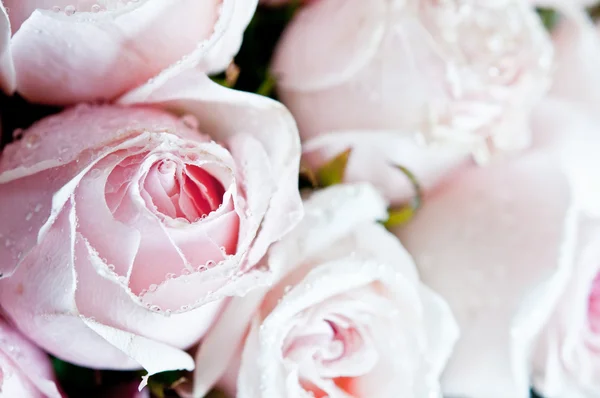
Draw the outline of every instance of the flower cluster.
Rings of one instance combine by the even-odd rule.
[[[0,0],[0,111],[3,147],[0,156],[0,398],[64,398],[80,396],[142,398],[226,396],[244,398],[432,398],[529,398],[531,389],[545,398],[597,398],[600,394],[600,151],[600,35],[594,21],[596,1],[524,0],[246,0]],[[93,372],[95,380],[74,382],[76,372]]]

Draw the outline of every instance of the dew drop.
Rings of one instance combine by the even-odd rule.
[[[43,204],[37,204],[34,209],[34,213],[35,211],[36,213],[40,211],[43,206],[41,205]]]
[[[193,115],[191,114],[187,114],[181,117],[181,121],[188,127],[193,129],[197,129],[199,125],[198,119]]]
[[[170,280],[176,277],[177,276],[173,273],[170,273],[166,274],[165,278],[168,280]]]
[[[25,144],[28,149],[31,149],[36,148],[39,143],[39,136],[35,134],[30,134],[25,137]]]
[[[155,284],[151,284],[148,289],[149,292],[155,292],[157,290],[158,286]]]
[[[96,13],[97,13],[101,10],[101,6],[97,4],[95,4],[91,6],[91,12]]]
[[[19,128],[18,128],[14,130],[12,134],[13,138],[13,139],[17,139],[21,137],[24,131],[23,129]]]
[[[76,11],[76,9],[74,5],[67,5],[64,10],[65,14],[69,16],[73,15]]]
[[[100,169],[95,168],[91,170],[89,174],[90,178],[95,179],[99,178],[101,176],[102,172]]]
[[[210,268],[209,269],[215,266],[215,262],[212,260],[208,260],[206,264],[206,268]]]
[[[58,6],[53,6],[52,9],[53,12],[57,13],[61,11],[61,8]]]
[[[108,264],[107,267],[112,271],[116,270],[115,269],[115,265],[113,264]]]
[[[181,275],[190,275],[191,273],[189,269],[186,268],[181,271]]]
[[[150,305],[150,310],[154,312],[160,312],[162,311],[160,307],[157,305],[152,305],[151,307]]]
[[[288,285],[286,287],[285,285],[284,292],[285,293],[287,294],[290,290],[291,292],[291,290],[293,286],[292,285]]]
[[[166,317],[170,317],[172,313],[173,312],[169,309],[165,310],[164,314]]]

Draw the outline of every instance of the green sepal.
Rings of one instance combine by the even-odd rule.
[[[319,182],[319,186],[326,187],[342,183],[343,181],[348,162],[352,149],[350,148],[339,154],[322,166],[317,171],[317,177]]]

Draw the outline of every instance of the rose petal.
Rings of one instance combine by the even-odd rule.
[[[4,4],[0,3],[0,87],[6,94],[11,95],[16,88],[16,79],[15,72],[10,44],[11,28],[7,12]]]
[[[600,68],[600,34],[593,22],[581,9],[561,19],[560,23],[553,31],[552,37],[554,42],[555,50],[556,68],[551,93],[559,97],[579,101],[600,102],[600,78],[597,73]]]
[[[398,231],[400,238],[415,259],[423,281],[447,300],[459,324],[461,336],[442,379],[444,394],[474,397],[529,397],[527,356],[535,335],[541,328],[555,300],[572,258],[574,214],[570,187],[559,163],[550,156],[532,152],[516,158],[494,163],[485,168],[473,168],[458,175],[425,200],[425,204],[411,223]]]
[[[110,363],[117,369],[130,369],[140,367],[120,351],[112,346],[85,325],[79,317],[74,298],[77,282],[76,276],[74,272],[75,216],[72,205],[68,204],[62,211],[44,238],[24,259],[21,265],[11,277],[0,281],[0,302],[4,310],[21,330],[39,346],[67,361],[88,366]]]
[[[34,398],[62,398],[54,381],[53,370],[47,355],[6,324],[4,320],[0,320],[0,340],[3,344],[0,348],[0,374],[4,373],[4,379],[0,378],[0,387],[3,395],[10,397],[20,397],[24,396]]]
[[[145,82],[186,55],[194,53],[198,44],[212,36],[218,13],[218,1],[179,0],[168,2],[147,0],[139,3],[131,2],[125,10],[109,11],[95,13],[85,12],[68,16],[48,10],[36,10],[27,18],[14,35],[11,44],[17,75],[18,87],[23,96],[32,101],[53,104],[64,104],[101,99],[109,100]],[[181,38],[173,42],[172,37]],[[44,69],[43,75],[37,72]]]

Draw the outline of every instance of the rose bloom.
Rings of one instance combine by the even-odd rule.
[[[396,238],[374,222],[386,217],[386,202],[368,185],[339,185],[313,194],[305,203],[306,217],[295,230],[269,250],[266,263],[280,274],[279,282],[270,289],[266,295],[256,294],[244,299],[234,299],[209,335],[198,353],[194,397],[201,397],[213,380],[215,368],[235,373],[235,362],[228,362],[237,347],[232,343],[233,331],[242,337],[250,318],[250,326],[245,338],[236,382],[235,374],[224,378],[235,381],[227,390],[236,390],[239,398],[316,396],[321,397],[433,397],[439,394],[438,378],[459,333],[448,307],[437,295],[421,284],[412,260]],[[255,304],[256,311],[248,311]]]
[[[400,172],[389,164],[400,164],[411,170],[427,188],[435,185],[441,177],[461,164],[470,153],[474,153],[479,161],[485,161],[491,151],[523,148],[530,142],[527,121],[529,111],[548,87],[552,50],[546,33],[532,7],[522,0],[478,1],[452,1],[322,0],[305,6],[289,24],[277,48],[272,67],[280,97],[296,118],[302,138],[307,140],[305,150],[307,165],[315,169],[346,148],[353,148],[345,181],[367,181],[375,183],[393,201],[405,200],[409,186]]]
[[[255,10],[258,0],[77,0],[4,0],[0,6],[0,32],[2,40],[0,46],[0,86],[9,93],[15,90],[30,101],[54,104],[68,104],[99,99],[110,100],[155,78],[162,80],[172,75],[176,68],[201,65],[206,72],[219,72],[225,69],[240,47],[243,32]]]
[[[600,166],[597,156],[600,145],[598,134],[600,127],[600,120],[595,112],[590,113],[578,107],[582,104],[557,101],[539,110],[539,127],[545,127],[547,132],[565,131],[562,146],[577,147],[579,175],[584,174],[577,183],[580,194],[580,203],[585,211],[577,226],[578,239],[574,251],[574,259],[570,265],[557,292],[559,296],[553,309],[551,318],[545,323],[543,332],[534,350],[534,386],[543,396],[562,398],[590,398],[600,396],[600,270],[598,266],[600,258],[600,188],[596,172]],[[582,162],[581,158],[594,160]],[[567,119],[565,115],[574,114]]]
[[[0,396],[4,397],[35,398],[60,398],[61,396],[54,382],[54,377],[51,364],[47,356],[43,352],[6,323],[1,317],[0,320]]]
[[[168,369],[193,368],[192,358],[182,350],[199,341],[221,309],[223,297],[246,293],[250,289],[270,281],[270,269],[255,266],[270,245],[290,230],[303,215],[297,185],[299,142],[293,119],[282,105],[265,97],[229,90],[190,70],[177,76],[155,92],[133,92],[119,105],[81,105],[35,123],[20,139],[6,147],[0,159],[0,216],[2,220],[0,254],[0,304],[20,329],[40,346],[64,360],[88,367],[122,369],[145,368],[151,373]]]
[[[589,199],[597,188],[592,182],[591,170],[598,170],[598,120],[580,111],[566,102],[548,97],[534,112],[532,128],[534,145],[519,156],[499,159],[484,167],[467,168],[451,178],[425,198],[423,206],[411,222],[397,231],[402,242],[414,258],[424,282],[448,301],[461,330],[461,336],[442,379],[444,395],[471,398],[528,398],[532,365],[530,354],[558,301],[562,290],[580,256],[584,255],[578,248],[585,248],[589,242],[579,223],[580,219],[589,217],[588,209],[598,211],[598,202],[592,203]],[[555,345],[551,352],[561,352]]]

